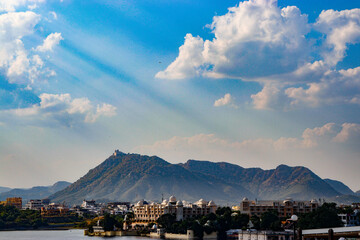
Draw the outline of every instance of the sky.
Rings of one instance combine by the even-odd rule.
[[[230,162],[247,168],[252,167],[271,169],[281,164],[307,167],[321,177],[342,181],[354,191],[360,190],[360,4],[353,0],[300,0],[251,0],[245,1],[195,0],[92,0],[86,1],[64,0],[0,0],[0,186],[25,188],[40,185],[49,185],[61,180],[73,182],[106,159],[116,149],[125,152],[159,156],[172,163],[185,162],[189,159]]]

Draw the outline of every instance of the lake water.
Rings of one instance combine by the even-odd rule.
[[[84,236],[84,230],[69,230],[63,231],[57,230],[55,231],[8,231],[0,232],[0,240],[91,240],[104,239],[100,237],[92,237]],[[123,237],[118,237],[106,238],[109,239],[113,239],[132,240],[143,240],[148,239],[143,237],[121,236]]]

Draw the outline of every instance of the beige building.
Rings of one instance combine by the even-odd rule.
[[[171,196],[168,201],[166,199],[161,203],[151,203],[149,204],[144,201],[140,201],[133,207],[133,211],[135,216],[135,221],[140,222],[155,222],[161,215],[166,214],[176,214],[176,220],[179,221],[183,219],[187,219],[196,216],[201,216],[206,215],[211,213],[215,213],[217,208],[216,204],[212,201],[208,202],[202,199],[194,203],[188,203],[184,201],[177,201],[175,197]]]
[[[276,231],[278,232],[270,231],[261,231],[253,230],[247,229],[249,230],[239,230],[238,235],[238,240],[294,240],[293,232],[291,231]]]
[[[269,210],[275,210],[279,213],[279,217],[289,217],[295,214],[303,213],[307,213],[312,211],[318,208],[322,204],[316,200],[306,201],[295,201],[289,198],[283,201],[252,201],[244,198],[240,204],[240,212],[251,216],[255,215],[260,217],[262,213],[266,212]]]

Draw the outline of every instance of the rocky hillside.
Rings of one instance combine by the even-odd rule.
[[[339,193],[327,183],[307,168],[303,167],[291,167],[284,165],[279,165],[276,169],[268,170],[263,170],[259,168],[243,168],[237,165],[227,163],[223,162],[217,163],[205,161],[200,161],[190,160],[185,163],[180,165],[193,172],[200,173],[220,179],[225,182],[234,182],[242,186],[260,199],[284,199],[287,197],[291,197],[300,200],[308,200],[313,198],[326,197],[331,197],[339,195]]]
[[[251,193],[240,185],[235,183],[225,183],[220,179],[192,172],[179,165],[171,164],[160,158],[154,156],[152,157],[135,154],[125,154],[117,151],[116,154],[111,156],[96,168],[92,169],[84,176],[67,188],[49,197],[54,201],[59,202],[65,201],[71,203],[79,203],[84,199],[103,199],[112,200],[133,201],[141,199],[156,200],[160,200],[163,195],[167,197],[173,194],[182,199],[193,201],[203,198],[218,200],[225,204],[236,201],[246,196],[254,197]]]
[[[355,195],[355,193],[347,186],[343,183],[339,181],[330,179],[324,179],[325,183],[326,182],[337,191],[341,194],[346,195]]]
[[[282,199],[289,197],[300,200],[308,200],[314,198],[332,198],[342,194],[306,167],[292,167],[281,165],[271,170],[265,170],[258,168],[245,168],[224,162],[214,163],[214,162],[190,160],[183,164],[171,164],[162,159],[155,156],[145,156],[137,154],[127,154],[117,151],[98,166],[91,170],[77,181],[66,188],[50,196],[52,200],[58,202],[79,203],[84,199],[93,199],[131,201],[142,199],[158,201],[164,196],[176,195],[180,199],[195,201],[201,198],[211,199],[221,204],[230,204],[238,203],[243,197],[263,199]]]

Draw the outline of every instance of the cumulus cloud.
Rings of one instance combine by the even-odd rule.
[[[259,109],[283,109],[287,110],[299,107],[316,107],[340,103],[351,104],[357,104],[359,96],[359,81],[358,68],[348,69],[338,69],[337,64],[345,58],[349,45],[360,43],[360,9],[355,9],[339,11],[330,10],[322,11],[315,23],[309,23],[306,15],[301,13],[297,6],[277,7],[277,0],[249,0],[240,3],[236,6],[229,9],[227,14],[220,16],[215,16],[210,27],[215,37],[210,41],[187,33],[184,44],[179,48],[179,56],[164,70],[157,73],[155,77],[167,79],[177,79],[197,77],[218,78],[237,78],[246,81],[255,81],[263,85],[263,90],[251,96],[254,108]],[[307,35],[310,31],[319,32],[321,36]],[[314,60],[315,55],[320,57]]]
[[[232,94],[228,93],[224,95],[225,96],[215,101],[214,104],[215,107],[228,106],[235,108],[237,108],[237,104],[236,106],[234,99],[231,95]]]
[[[104,103],[95,107],[88,98],[72,98],[70,94],[52,94],[44,93],[39,96],[40,100],[40,104],[35,104],[30,107],[0,111],[0,115],[7,115],[9,120],[14,118],[36,122],[56,122],[68,127],[71,127],[83,123],[94,123],[99,117],[104,116],[110,117],[116,115],[116,107],[109,104]]]
[[[28,58],[28,54],[21,39],[25,36],[32,34],[34,30],[35,25],[39,22],[40,16],[30,11],[26,12],[14,12],[2,14],[0,16],[0,68],[6,69],[7,76],[11,79],[9,80],[17,81],[16,77],[21,75],[28,71],[32,62]]]
[[[288,163],[289,164],[298,164],[294,159],[297,159],[299,164],[305,164],[309,161],[316,162],[320,161],[325,161],[334,156],[330,156],[332,151],[342,147],[352,147],[346,151],[359,152],[360,125],[353,123],[345,123],[341,125],[333,123],[328,123],[320,127],[305,129],[300,137],[281,137],[277,139],[265,138],[247,139],[240,141],[230,141],[226,139],[220,138],[213,134],[200,134],[189,137],[183,137],[175,136],[169,139],[156,142],[150,145],[143,145],[132,149],[136,152],[152,155],[157,155],[174,162],[182,162],[188,159],[194,159],[218,161],[228,161],[252,167],[258,165],[271,167],[274,164]],[[334,161],[339,161],[335,157]],[[319,159],[315,159],[318,155]]]
[[[277,7],[277,2],[273,0],[249,0],[251,1],[240,2],[238,6],[230,8],[228,13],[222,16],[218,16],[214,17],[211,28],[215,36],[214,40],[204,40],[199,37],[194,37],[190,34],[186,35],[184,45],[180,47],[178,58],[166,69],[155,76],[159,78],[174,79],[192,77],[199,75],[211,77],[223,77],[252,78],[293,71],[301,64],[306,62],[309,45],[304,36],[310,29],[306,15],[301,14],[300,10],[294,6],[281,9]]]
[[[202,75],[202,71],[200,68],[204,61],[202,53],[204,46],[204,42],[202,38],[198,37],[194,37],[190,34],[185,35],[185,41],[184,45],[179,48],[179,55],[174,62],[169,65],[165,71],[158,72],[156,75],[157,78],[176,79],[180,79],[198,76]]]
[[[63,40],[61,33],[59,33],[55,32],[57,33],[52,33],[49,35],[47,37],[43,42],[43,44],[37,47],[36,50],[42,52],[53,51],[53,48],[60,43],[61,40]]]
[[[32,8],[30,7],[36,6],[36,3],[42,3],[46,1],[44,0],[0,0],[0,12],[12,12],[16,10],[16,8],[29,4],[30,9]]]
[[[316,30],[325,34],[326,36],[326,46],[331,50],[323,52],[325,60],[331,64],[335,65],[344,58],[347,49],[349,44],[355,44],[360,42],[360,9],[353,9],[349,10],[338,11],[330,10],[322,11],[319,17],[314,25]]]
[[[33,50],[27,50],[24,45],[22,39],[27,36],[32,35],[34,32],[35,26],[39,23],[41,16],[31,11],[27,11],[25,12],[9,12],[0,15],[0,68],[5,74],[9,82],[27,86],[29,87],[35,83],[35,81],[39,82],[42,80],[46,81],[46,78],[55,75],[54,71],[46,67],[43,59],[38,55],[33,52]],[[39,51],[51,51],[54,47],[62,38],[60,33],[49,34],[43,45],[39,46]]]
[[[255,109],[278,109],[283,107],[284,103],[284,101],[287,101],[285,94],[276,86],[274,85],[268,84],[264,86],[265,87],[261,91],[256,94],[251,95]]]
[[[358,144],[360,141],[360,124],[350,123],[343,123],[341,131],[332,139],[336,142],[343,142],[350,141],[356,144]]]
[[[315,107],[323,105],[329,105],[337,103],[343,104],[350,103],[356,103],[356,99],[360,92],[360,67],[356,67],[358,68],[343,70],[335,71],[329,71],[321,78],[319,82],[315,82],[306,84],[306,87],[290,87],[285,89],[284,91],[290,101],[290,104],[294,106],[300,106],[298,105],[306,106]]]

